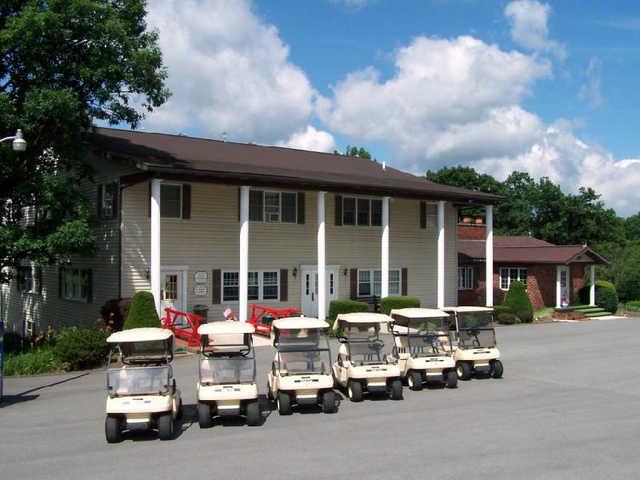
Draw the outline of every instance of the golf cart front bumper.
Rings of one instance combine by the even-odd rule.
[[[117,415],[125,418],[128,429],[149,429],[154,421],[154,417],[158,414],[172,411],[173,408],[171,395],[144,395],[142,396],[108,397],[106,404],[106,413],[109,415]]]
[[[250,400],[258,398],[258,389],[255,383],[249,384],[229,384],[207,385],[200,385],[199,383],[197,387],[198,401],[214,401],[218,402],[223,401],[234,401],[237,403],[242,400]]]
[[[454,356],[455,362],[464,361],[473,362],[475,369],[476,365],[481,368],[484,365],[488,365],[491,360],[500,359],[500,353],[499,349],[495,347],[483,348],[463,349],[459,348],[455,351]]]
[[[381,365],[374,365],[350,366],[348,375],[350,379],[361,381],[366,387],[367,391],[374,393],[377,392],[386,392],[388,385],[388,381],[391,379],[400,378],[400,367],[396,364],[383,364]]]
[[[320,374],[311,374],[309,375],[290,375],[279,378],[279,386],[278,390],[288,392],[295,396],[295,402],[302,405],[307,404],[316,404],[319,400],[319,393],[333,388],[334,382],[332,375]]]

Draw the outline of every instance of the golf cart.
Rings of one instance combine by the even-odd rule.
[[[333,413],[337,411],[338,405],[337,396],[333,390],[334,382],[331,372],[331,357],[326,331],[329,326],[325,321],[307,317],[291,317],[273,321],[272,340],[276,351],[268,377],[268,395],[271,400],[275,400],[280,415],[291,415],[293,404],[302,405],[320,404],[324,413]]]
[[[112,347],[109,357],[107,376],[107,392],[105,430],[106,438],[109,443],[120,442],[123,430],[157,429],[161,440],[172,439],[174,432],[174,420],[179,416],[182,403],[180,391],[176,387],[171,364],[173,357],[173,334],[170,330],[159,328],[137,328],[113,333],[106,340]]]
[[[340,343],[337,361],[333,363],[333,374],[337,384],[345,388],[351,401],[357,402],[362,400],[363,392],[389,394],[390,398],[396,400],[402,399],[402,383],[400,377],[400,370],[395,362],[390,363],[391,357],[390,352],[385,352],[385,343],[380,336],[381,326],[390,324],[392,320],[389,316],[380,313],[359,312],[338,315],[333,325],[334,330]]]
[[[457,388],[457,379],[451,339],[448,325],[449,315],[441,310],[424,308],[393,309],[390,314],[394,321],[392,331],[395,338],[394,356],[397,362],[402,376],[412,390],[421,390],[424,383],[439,382],[450,388]]]
[[[247,424],[252,426],[259,425],[261,421],[261,414],[256,381],[256,362],[252,341],[253,325],[236,321],[224,321],[200,325],[198,332],[201,336],[201,346],[198,361],[198,379],[197,389],[198,411],[198,420],[200,428],[207,428],[213,426],[213,416],[245,415]]]
[[[455,322],[455,338],[458,346],[454,349],[454,356],[458,377],[463,380],[469,380],[474,373],[488,374],[494,378],[500,378],[503,374],[503,366],[500,360],[500,352],[496,345],[495,329],[491,325],[493,318],[493,309],[485,307],[467,306],[445,308]]]

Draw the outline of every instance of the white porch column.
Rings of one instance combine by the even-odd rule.
[[[325,217],[325,196],[326,192],[318,192],[317,197],[317,250],[318,292],[317,296],[318,310],[318,319],[325,320],[326,314],[326,272]]]
[[[437,239],[437,308],[445,308],[445,201],[438,201],[437,208],[437,224],[438,228]]]
[[[382,227],[381,250],[381,298],[389,297],[389,209],[390,197],[383,197],[382,202]]]
[[[150,274],[151,292],[154,298],[156,310],[160,318],[162,317],[161,306],[161,262],[160,257],[161,239],[161,217],[160,213],[161,191],[161,181],[158,179],[152,179],[151,188],[150,240],[151,241],[150,250]]]
[[[249,226],[249,186],[242,186],[240,190],[240,222],[239,275],[239,321],[246,322],[247,318],[248,302],[248,270]]]
[[[590,265],[590,288],[589,292],[590,296],[590,306],[594,306],[596,305],[595,294],[595,282],[596,278],[595,269],[595,264]]]
[[[486,295],[486,307],[493,307],[493,272],[494,266],[493,257],[494,259],[493,250],[493,205],[486,205],[486,238],[485,247],[486,251],[485,255],[486,261],[485,289]]]
[[[560,308],[562,307],[561,278],[561,266],[556,266],[556,308]]]

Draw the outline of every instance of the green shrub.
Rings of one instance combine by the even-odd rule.
[[[156,312],[154,298],[152,292],[141,291],[136,293],[133,297],[130,308],[123,327],[125,330],[130,329],[144,327],[161,327],[160,320]]]
[[[522,321],[529,322],[533,320],[533,307],[526,291],[525,285],[519,281],[513,281],[505,297],[504,305],[509,307]]]
[[[3,347],[5,354],[18,353],[22,352],[27,347],[29,343],[27,339],[23,339],[19,333],[13,332],[5,332],[3,341],[4,341]]]
[[[590,284],[588,283],[578,290],[579,303],[583,305],[589,304],[590,300]],[[598,291],[603,288],[612,290],[617,293],[616,289],[613,283],[605,280],[596,280],[595,284],[596,286],[596,304],[600,306],[597,301],[598,295]]]
[[[56,343],[53,350],[57,358],[62,364],[63,368],[70,370],[75,370],[94,367],[103,363],[108,352],[109,347],[105,341],[109,334],[96,328],[84,328],[72,327],[62,330],[57,336]]]
[[[517,324],[521,323],[521,320],[513,313],[506,312],[502,312],[496,315],[498,323],[505,325],[510,325]]]
[[[496,318],[502,313],[514,313],[510,307],[506,305],[497,305],[493,307],[494,315]]]
[[[364,312],[369,310],[369,306],[366,302],[351,300],[334,300],[330,302],[327,322],[332,326],[329,330],[329,335],[333,336],[335,333],[332,328],[336,318],[340,314],[359,312]]]
[[[596,280],[595,285],[596,283],[596,288],[600,287],[607,288],[614,290],[616,290],[616,289],[615,285],[611,282],[606,280]]]
[[[629,311],[640,312],[640,300],[632,300],[634,301],[630,301],[625,304],[625,309]]]
[[[40,348],[26,353],[16,354],[7,354],[4,360],[4,375],[8,376],[21,375],[31,375],[47,373],[57,371],[61,369],[62,365],[56,356],[52,348]]]
[[[420,307],[420,301],[417,297],[405,296],[390,296],[381,299],[380,304],[380,308],[381,312],[386,314],[390,314],[391,310],[395,309],[408,308],[416,308]]]
[[[108,300],[101,308],[100,311],[105,327],[106,327],[113,331],[119,331],[123,329],[124,320],[127,318],[131,303],[131,298],[120,298]]]
[[[605,287],[596,286],[596,305],[601,308],[607,311],[615,314],[618,309],[619,299],[616,290],[611,288]]]

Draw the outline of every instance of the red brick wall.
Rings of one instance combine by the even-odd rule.
[[[576,263],[571,265],[570,266],[570,271],[572,292],[572,296],[571,300],[573,300],[573,293],[578,290],[584,287],[586,283],[585,280],[585,271],[588,267],[583,263]]]
[[[486,235],[485,225],[467,224],[458,224],[457,229],[457,238],[464,240],[484,240]]]

